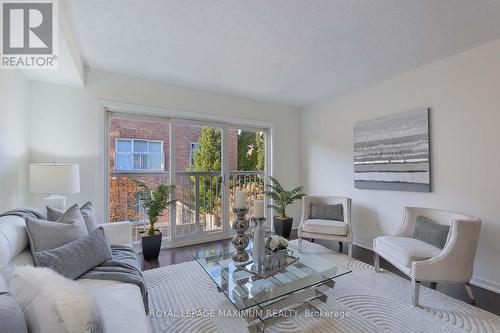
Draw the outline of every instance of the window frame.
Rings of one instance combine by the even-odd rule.
[[[165,159],[164,150],[164,140],[155,140],[134,138],[124,137],[115,137],[115,153],[114,164],[113,168],[114,172],[142,172],[146,173],[151,172],[160,172],[165,171],[165,164],[164,157]],[[152,152],[155,153],[160,153],[162,156],[162,167],[158,169],[140,169],[134,168],[134,154],[145,154],[149,156],[150,152],[150,147],[149,149],[150,142],[156,143],[160,143],[161,147],[161,152]],[[130,153],[131,162],[132,168],[130,169],[117,169],[117,160],[116,156],[118,152],[118,141],[130,141],[131,145],[131,152],[123,152],[126,153]],[[134,141],[147,141],[147,152],[134,152]]]
[[[98,167],[101,171],[98,179],[100,186],[96,208],[98,216],[106,223],[110,223],[109,216],[109,178],[111,174],[109,165],[110,155],[110,126],[112,117],[118,117],[132,119],[159,121],[165,121],[170,122],[170,144],[166,146],[168,154],[168,168],[166,172],[170,174],[171,185],[176,185],[175,173],[176,169],[175,160],[176,152],[175,145],[172,144],[175,132],[174,123],[199,122],[203,124],[222,124],[224,128],[223,134],[228,136],[229,128],[235,127],[240,129],[259,130],[266,133],[266,163],[265,178],[274,175],[275,149],[276,142],[275,135],[275,122],[269,121],[253,120],[234,116],[210,114],[162,107],[154,107],[143,105],[99,99],[99,134],[98,138],[100,162]],[[164,239],[162,248],[167,248],[198,243],[201,239],[194,238],[187,240],[177,240],[171,232],[169,241]],[[210,237],[204,237],[201,241],[224,239],[232,235],[229,229],[223,234],[210,234]],[[170,210],[171,220],[176,220],[176,209]],[[227,140],[223,144],[223,149],[228,151],[229,147]],[[228,171],[230,161],[226,161],[223,168]],[[272,217],[272,211],[268,205],[267,215]],[[229,208],[224,204],[223,208],[225,212]]]

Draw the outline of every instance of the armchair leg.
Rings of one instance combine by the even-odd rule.
[[[416,279],[412,279],[412,301],[413,306],[417,307],[419,304],[419,296],[420,282],[415,280]]]
[[[468,295],[470,304],[475,305],[476,305],[476,302],[475,297],[472,290],[471,286],[469,282],[468,282],[464,285]]]
[[[351,258],[352,258],[352,243],[348,243],[348,257]]]
[[[380,271],[380,259],[378,254],[376,253],[374,253],[374,266],[375,272],[379,273]]]
[[[339,245],[338,252],[341,253],[342,253],[343,249],[343,243],[339,241]]]

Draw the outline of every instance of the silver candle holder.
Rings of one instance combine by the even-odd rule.
[[[232,238],[232,243],[236,250],[232,256],[233,261],[238,262],[245,262],[249,260],[249,254],[245,250],[249,244],[249,237],[245,233],[249,227],[249,220],[245,217],[248,212],[248,208],[234,208],[233,210],[235,217],[233,224],[233,228],[236,232],[236,235]]]

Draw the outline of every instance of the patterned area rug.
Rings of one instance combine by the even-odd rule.
[[[320,306],[323,314],[344,314],[328,318],[313,318],[304,314],[290,318],[269,328],[265,332],[436,332],[500,332],[500,317],[422,286],[420,292],[420,307],[416,308],[410,305],[410,282],[388,271],[376,274],[372,266],[340,254],[335,253],[319,245],[305,242],[305,250],[314,253],[336,263],[350,268],[353,272],[336,279],[335,287],[327,292],[328,301]],[[150,309],[157,313],[152,318],[152,325],[155,333],[172,332],[248,332],[246,320],[237,316],[220,316],[220,313],[233,314],[234,308],[224,295],[218,292],[214,283],[196,261],[184,263],[160,268],[143,272],[150,294]]]

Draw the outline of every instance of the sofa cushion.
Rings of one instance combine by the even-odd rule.
[[[396,259],[402,265],[410,268],[413,261],[419,261],[428,259],[436,256],[440,254],[442,250],[439,248],[420,240],[408,237],[388,236],[381,236],[376,238],[376,251],[380,250],[380,251],[391,255],[391,257]]]
[[[20,306],[12,295],[8,293],[2,294],[0,292],[0,332],[5,333],[28,333],[23,312]]]
[[[68,278],[75,279],[95,267],[112,258],[111,248],[104,234],[104,229],[100,227],[89,234],[81,238],[54,249],[35,253],[34,256],[35,261],[38,266],[47,267]]]
[[[47,268],[23,266],[17,268],[14,272],[10,287],[12,293],[23,310],[27,325],[30,333],[64,332],[98,333],[103,332],[103,323],[99,308],[93,296],[82,286],[77,282],[66,278]]]
[[[310,206],[310,219],[334,220],[339,221],[344,221],[343,214],[343,204],[327,205],[311,203]]]
[[[27,248],[19,254],[10,261],[9,265],[1,269],[0,270],[0,292],[10,291],[9,288],[11,277],[15,269],[19,266],[28,265],[33,266],[34,262],[32,254],[29,248]]]
[[[80,209],[80,211],[84,219],[87,230],[89,233],[95,230],[98,226],[97,222],[96,213],[94,209],[91,201],[86,202]],[[64,215],[64,211],[48,206],[46,206],[47,212],[47,220],[52,221],[57,221]]]
[[[415,238],[442,249],[445,245],[447,240],[450,227],[449,225],[443,225],[423,216],[417,216],[416,221],[412,235],[412,238]]]
[[[24,218],[16,216],[4,216],[0,218],[0,271],[9,264],[9,263],[29,245]]]
[[[347,235],[348,231],[348,227],[346,223],[342,221],[331,220],[319,219],[307,219],[302,226],[302,228],[305,232],[314,233],[337,235],[343,236]]]
[[[38,219],[26,218],[26,224],[32,253],[54,249],[84,236],[88,234],[83,217],[77,205],[74,205],[56,222],[47,221]]]
[[[148,333],[152,332],[149,315],[145,313],[140,289],[137,285],[128,283],[122,283],[115,281],[105,280],[81,279],[77,281],[81,285],[93,295],[100,309],[104,323],[105,332],[134,333],[140,332],[143,333]]]

